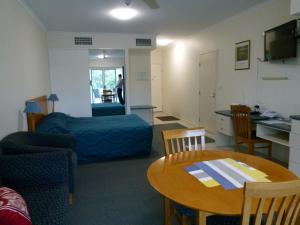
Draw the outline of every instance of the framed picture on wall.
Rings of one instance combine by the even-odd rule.
[[[250,69],[250,40],[248,40],[246,41],[240,42],[235,44],[235,70],[243,70]]]

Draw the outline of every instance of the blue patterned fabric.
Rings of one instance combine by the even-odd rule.
[[[0,155],[0,174],[3,184],[4,185],[15,190],[23,196],[27,204],[33,225],[67,225],[67,209],[68,179],[69,172],[68,161],[68,150],[62,150],[62,151],[38,153],[28,153],[4,155]]]
[[[15,155],[35,153],[58,152],[67,150],[68,159],[69,183],[69,192],[72,193],[74,192],[74,181],[75,173],[77,165],[77,158],[76,154],[73,150],[76,144],[73,136],[65,134],[46,134],[30,132],[16,132],[7,136],[2,140],[0,144],[2,151],[4,155]]]
[[[126,115],[97,117],[84,117],[76,118],[65,115],[58,114],[58,117],[50,113],[37,128],[37,132],[53,132],[52,120],[57,124],[57,120],[63,120],[62,124],[66,123],[68,132],[76,138],[76,149],[78,161],[83,163],[99,161],[116,158],[149,154],[151,150],[152,140],[152,126],[147,123],[136,115]]]
[[[121,103],[99,103],[97,104],[92,104],[92,116],[104,116],[121,115],[125,115],[125,106],[120,104]]]

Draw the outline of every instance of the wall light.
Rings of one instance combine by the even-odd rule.
[[[133,18],[139,13],[135,10],[130,8],[116,8],[118,9],[114,9],[110,11],[110,14],[114,17],[120,20],[128,20]]]
[[[166,46],[173,42],[172,40],[168,39],[157,39],[157,45],[160,46]]]

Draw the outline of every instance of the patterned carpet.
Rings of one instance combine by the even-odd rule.
[[[70,207],[69,216],[69,225],[164,225],[163,210],[163,198],[149,185],[146,175],[149,165],[164,154],[163,141],[161,135],[162,129],[174,129],[183,128],[183,126],[177,123],[170,123],[172,124],[155,125],[153,129],[153,137],[152,152],[150,156],[142,158],[135,158],[119,160],[90,164],[80,165],[77,171],[75,186],[74,204]],[[213,216],[208,218],[207,225],[236,225],[240,224],[239,218]],[[178,223],[174,220],[174,225]]]
[[[126,225],[163,225],[163,208],[161,196],[149,185],[146,175],[147,169],[152,162],[163,155],[163,143],[161,135],[161,130],[166,129],[171,129],[184,128],[180,124],[172,123],[173,124],[154,125],[152,154],[144,158],[138,158],[119,160],[83,165],[79,165],[76,177],[74,203],[70,210],[69,217],[70,225],[115,225],[119,224]]]

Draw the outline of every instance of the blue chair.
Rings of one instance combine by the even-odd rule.
[[[77,164],[77,157],[75,151],[73,151],[76,142],[74,136],[67,134],[55,134],[28,132],[15,132],[3,138],[0,144],[1,149],[2,147],[2,155],[15,155],[15,157],[21,156],[24,154],[37,153],[54,152],[58,152],[67,149],[68,159],[68,168],[69,198],[69,203],[72,204],[74,189],[74,180]]]
[[[27,204],[29,213],[33,224],[36,225],[67,225],[67,221],[68,203],[67,199],[69,187],[68,181],[69,175],[69,168],[68,163],[71,150],[63,149],[56,151],[50,148],[44,150],[43,152],[37,151],[33,148],[24,147],[21,153],[10,152],[10,154],[6,154],[7,149],[1,149],[2,152],[0,156],[0,176],[2,185],[13,189],[22,195]]]

